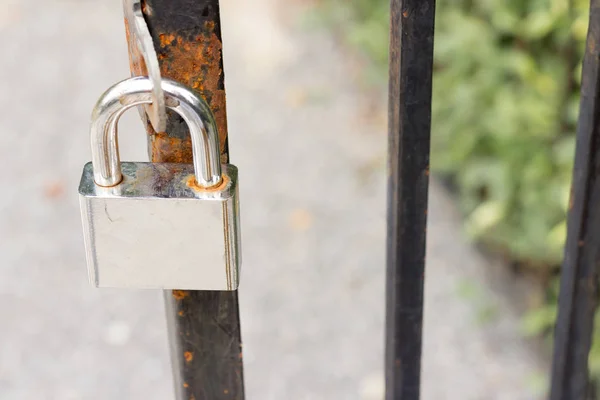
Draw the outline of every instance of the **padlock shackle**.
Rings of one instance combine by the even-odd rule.
[[[91,126],[91,140],[92,160],[95,183],[100,186],[109,187],[119,184],[122,179],[118,146],[117,127],[120,116],[129,109],[135,106],[152,103],[152,82],[146,77],[133,77],[120,82],[112,86],[101,96],[93,110]],[[221,171],[219,141],[217,128],[213,113],[206,101],[184,85],[169,79],[162,79],[162,87],[165,97],[166,106],[180,115],[188,125],[191,137],[193,154],[193,160],[197,184],[204,187],[212,187],[218,185],[221,181]]]

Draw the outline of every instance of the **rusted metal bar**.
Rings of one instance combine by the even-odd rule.
[[[600,54],[600,0],[592,0],[586,49],[583,65],[580,111],[577,130],[575,161],[568,217],[567,238],[561,275],[558,316],[555,331],[554,351],[550,400],[577,400],[594,398],[594,389],[590,382],[588,364],[588,357],[591,347],[594,317],[598,301],[598,278],[600,262],[600,169],[600,70],[599,66]]]
[[[433,53],[435,0],[391,0],[391,15],[388,142],[387,257],[386,358],[386,400],[417,400],[420,395],[420,370],[422,335],[423,297],[429,169]]]
[[[177,400],[242,400],[244,396],[242,355],[238,300],[238,292],[192,291],[165,291],[166,307]],[[219,0],[144,0],[142,4],[144,16],[149,27],[157,53],[162,76],[176,80],[198,91],[209,103],[215,115],[220,137],[221,162],[228,162],[227,128],[219,5]],[[181,117],[169,110],[166,132],[154,132],[150,123],[146,121],[149,138],[149,152],[153,162],[169,162],[192,163],[191,142],[187,127]],[[146,68],[136,46],[129,37],[130,64],[133,75],[146,75]]]

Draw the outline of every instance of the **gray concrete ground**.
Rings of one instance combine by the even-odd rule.
[[[300,11],[290,6],[279,10],[270,2],[223,0],[223,13],[231,155],[240,168],[244,248],[241,301],[248,399],[382,399],[383,322],[384,318],[385,114],[368,108],[345,58],[326,33],[308,34],[294,23]],[[95,100],[106,87],[128,75],[128,70],[120,1],[4,0],[0,3],[1,66],[0,123],[2,129],[0,219],[0,399],[173,399],[161,294],[155,291],[95,290],[87,284],[76,189],[83,163],[88,159],[88,118]],[[492,272],[486,260],[461,238],[459,217],[446,193],[434,181],[431,190],[423,372],[424,399],[534,399],[536,381],[544,366],[517,333],[518,319],[502,288],[511,278]],[[144,160],[145,139],[135,111],[121,125],[122,158]]]

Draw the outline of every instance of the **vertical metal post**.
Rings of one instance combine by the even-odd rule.
[[[600,264],[600,97],[600,0],[591,0],[590,21],[583,67],[580,109],[577,131],[576,151],[568,219],[567,238],[561,275],[558,318],[555,330],[554,352],[550,400],[580,400],[592,398],[593,387],[590,383],[588,367],[588,357],[591,346],[594,319],[598,298],[598,268]]]
[[[386,341],[386,400],[418,400],[420,395],[420,368],[422,337],[423,297],[429,169],[433,52],[435,0],[391,0],[391,32],[390,43],[388,177],[387,272]]]
[[[237,291],[231,292],[174,290],[165,292],[166,307],[177,400],[244,400],[242,354]],[[149,27],[157,54],[162,76],[176,80],[198,91],[209,103],[215,116],[219,131],[222,164],[228,162],[227,128],[219,5],[219,0],[146,0],[142,2],[144,16]],[[169,111],[166,132],[154,132],[149,122],[145,121],[150,135],[149,151],[152,161],[192,163],[191,143],[186,123],[176,114]],[[129,39],[130,64],[133,75],[146,75],[146,68],[136,46]]]

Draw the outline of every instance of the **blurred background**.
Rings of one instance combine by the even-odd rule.
[[[231,162],[240,167],[244,261],[240,293],[247,399],[383,399],[384,253],[385,231],[386,97],[389,1],[221,0]],[[438,3],[436,20],[431,192],[429,210],[422,387],[424,399],[539,399],[546,395],[552,325],[556,314],[557,275],[562,256],[574,144],[582,54],[587,26],[587,0],[489,1],[446,0]],[[103,90],[129,75],[121,1],[3,0],[0,4],[0,32],[2,36],[0,122],[5,133],[0,148],[2,194],[0,206],[0,399],[172,399],[173,395],[162,294],[156,291],[93,289],[87,280],[76,190],[84,162],[90,159],[88,128],[90,111]],[[122,118],[120,141],[122,160],[147,160],[144,129],[135,111]],[[591,372],[600,375],[599,339],[590,356]],[[256,189],[266,174],[270,181]]]

